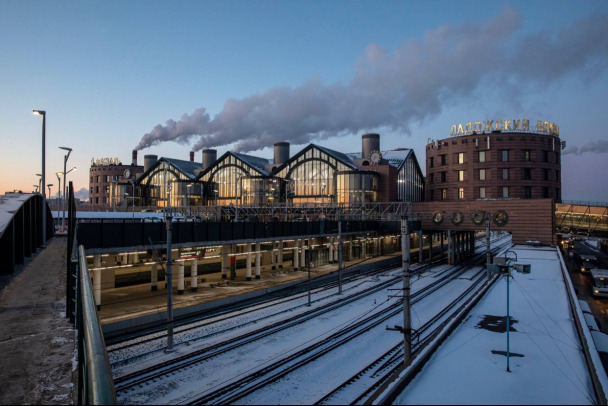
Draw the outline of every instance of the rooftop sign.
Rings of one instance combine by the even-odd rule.
[[[92,158],[91,161],[91,166],[98,166],[117,165],[121,165],[121,163],[118,158]]]
[[[526,118],[522,120],[504,120],[500,119],[496,120],[468,122],[464,124],[455,124],[451,126],[450,135],[453,136],[469,135],[474,133],[479,134],[497,131],[530,132],[530,120]],[[555,135],[559,136],[559,127],[557,124],[538,120],[540,121],[536,121],[536,125],[532,132],[542,133],[550,135]]]

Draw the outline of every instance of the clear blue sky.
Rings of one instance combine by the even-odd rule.
[[[31,110],[47,110],[47,183],[58,184],[54,173],[63,169],[62,145],[74,148],[67,167],[78,166],[69,176],[77,188],[88,188],[88,174],[91,158],[116,157],[128,164],[133,149],[140,145],[139,163],[147,153],[188,160],[189,150],[214,146],[219,154],[234,149],[269,158],[274,141],[290,141],[292,155],[311,141],[346,153],[360,150],[360,134],[371,131],[381,132],[381,148],[412,147],[423,167],[427,138],[447,138],[452,124],[481,120],[526,118],[556,122],[568,147],[563,159],[563,199],[608,202],[605,175],[608,171],[608,137],[606,133],[606,99],[608,95],[608,1],[246,1],[55,1],[1,0],[0,5],[0,124],[0,193],[17,188],[31,191],[41,169],[41,121]],[[173,139],[149,146],[141,137]],[[163,126],[166,120],[179,121],[186,115],[175,131]]]

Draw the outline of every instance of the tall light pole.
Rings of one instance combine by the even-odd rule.
[[[45,180],[45,141],[46,119],[46,111],[42,110],[33,110],[33,113],[42,116],[42,161],[41,186],[40,190],[42,194],[42,248],[46,248],[46,200],[45,187],[46,189]]]
[[[73,148],[65,147],[60,147],[58,148],[67,151],[67,153],[64,157],[63,179],[64,186],[63,195],[64,197],[62,207],[62,233],[65,229],[65,210],[66,182],[66,167],[67,161],[71,153],[72,149]]]
[[[42,174],[37,174],[35,175],[39,177],[39,182],[37,188],[38,191],[41,190],[42,178]]]
[[[62,204],[63,200],[62,199],[61,179],[60,174],[61,176],[62,172],[56,172],[56,174],[58,181],[58,194],[60,201],[59,199],[59,204]]]

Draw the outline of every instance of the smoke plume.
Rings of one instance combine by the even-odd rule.
[[[409,40],[392,53],[376,44],[369,45],[355,63],[353,79],[349,83],[325,85],[318,81],[310,81],[297,87],[277,87],[240,99],[227,99],[221,112],[211,119],[205,108],[196,109],[191,115],[184,114],[179,121],[170,120],[145,134],[135,149],[139,150],[167,141],[187,144],[195,141],[193,151],[233,144],[235,152],[247,152],[261,149],[279,141],[287,141],[298,145],[329,137],[368,131],[383,127],[409,134],[410,125],[434,117],[447,105],[470,95],[484,83],[500,83],[505,92],[511,93],[530,84],[546,84],[573,72],[587,73],[590,77],[605,71],[608,48],[608,14],[598,14],[582,19],[555,33],[543,32],[515,39],[521,20],[520,11],[506,6],[499,15],[485,23],[473,22],[457,26],[442,26],[426,34],[422,40]]]
[[[570,154],[574,154],[578,155],[586,152],[603,153],[608,153],[608,141],[604,140],[600,140],[596,141],[591,141],[585,144],[580,148],[576,146],[567,147],[562,153],[562,155]]]

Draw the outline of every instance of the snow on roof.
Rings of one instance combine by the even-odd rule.
[[[13,217],[15,212],[30,198],[35,194],[8,193],[0,197],[0,236],[2,235]]]
[[[240,153],[230,152],[237,157],[250,166],[257,170],[264,175],[269,175],[269,172],[264,167],[272,162],[267,159],[254,156]]]
[[[563,261],[555,248],[517,246],[511,249],[517,256],[517,263],[531,263],[531,273],[526,274],[513,272],[509,287],[509,312],[512,322],[509,336],[510,342],[510,372],[507,372],[507,338],[504,327],[502,332],[491,331],[484,322],[490,318],[505,318],[507,309],[507,288],[506,277],[502,276],[465,320],[439,348],[422,370],[396,399],[395,404],[587,404],[597,403],[578,335],[574,324],[567,291],[569,285],[564,280],[561,269]]]
[[[199,162],[195,162],[164,157],[160,159],[169,163],[178,169],[187,176],[191,179],[196,179],[195,170],[199,170],[202,168],[202,164]]]

